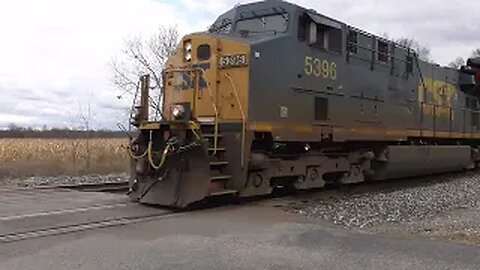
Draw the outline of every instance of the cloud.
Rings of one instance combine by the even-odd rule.
[[[80,1],[68,0],[18,0],[14,1],[1,1],[0,6],[0,34],[3,38],[0,44],[0,89],[2,99],[14,102],[14,106],[0,108],[1,125],[5,126],[8,120],[28,125],[68,125],[68,118],[74,118],[77,113],[79,104],[91,103],[92,109],[97,112],[99,123],[109,122],[108,127],[114,126],[117,119],[112,119],[112,113],[104,110],[104,105],[97,103],[99,99],[113,103],[107,110],[113,108],[124,109],[128,106],[124,101],[116,99],[114,90],[110,82],[111,73],[109,63],[111,58],[120,51],[127,37],[139,35],[148,36],[156,30],[159,25],[177,25],[184,31],[193,31],[190,27],[184,23],[175,5],[151,0],[84,0]],[[87,94],[94,96],[87,100]],[[73,115],[66,117],[65,112]]]
[[[247,3],[252,1],[228,0],[224,1],[210,0],[201,1],[187,0],[18,0],[0,2],[0,83],[0,128],[11,122],[24,125],[41,126],[45,124],[55,126],[69,126],[89,103],[94,113],[94,126],[114,128],[116,122],[122,119],[130,105],[127,101],[115,98],[117,94],[111,83],[110,59],[120,52],[126,38],[133,36],[148,36],[161,25],[177,25],[181,33],[186,33],[205,30],[216,17],[239,3]],[[475,0],[455,1],[415,1],[411,0],[395,1],[366,0],[362,1],[346,0],[329,1],[297,0],[298,4],[307,7],[373,33],[388,33],[390,37],[412,37],[431,47],[433,58],[444,65],[458,56],[467,56],[475,48],[480,46],[480,25],[475,21],[480,17],[480,13]]]

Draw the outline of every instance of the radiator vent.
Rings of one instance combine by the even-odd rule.
[[[328,99],[326,98],[319,97],[315,97],[315,120],[321,121],[325,121],[328,120]]]

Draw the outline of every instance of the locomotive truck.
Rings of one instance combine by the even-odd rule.
[[[138,129],[138,136],[131,141],[132,174],[129,195],[133,201],[181,208],[213,196],[232,196],[245,197],[269,194],[276,188],[287,187],[303,190],[323,187],[327,183],[348,184],[471,169],[477,167],[480,160],[479,150],[480,128],[478,105],[480,90],[480,59],[471,59],[460,69],[447,68],[420,60],[416,52],[410,48],[371,34],[311,10],[284,1],[264,1],[236,6],[219,17],[206,32],[187,34],[169,58],[163,73],[163,118],[157,122],[149,119],[149,76],[141,77],[141,96],[133,123]]]

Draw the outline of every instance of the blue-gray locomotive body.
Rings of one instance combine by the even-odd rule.
[[[476,168],[479,161],[478,146],[480,135],[478,100],[480,93],[480,59],[471,59],[460,69],[447,68],[423,60],[406,44],[399,44],[366,32],[308,9],[282,1],[265,1],[235,7],[219,17],[207,32],[189,35],[183,39],[165,71],[165,119],[157,123],[144,118],[136,124],[142,132],[135,142],[139,153],[157,143],[156,152],[149,161],[134,158],[134,176],[131,183],[131,198],[142,202],[177,206],[181,207],[210,196],[223,195],[253,196],[267,194],[277,187],[291,186],[300,189],[319,188],[329,182],[354,183]],[[188,155],[188,150],[162,156],[169,137],[184,138],[180,146],[196,141],[205,154]],[[154,169],[155,159],[169,158],[178,162],[169,162],[161,169]],[[208,180],[196,181],[194,169],[178,166],[182,162],[193,166]],[[185,84],[186,77],[191,79],[189,84]],[[174,87],[180,80],[182,87]],[[159,143],[151,139],[157,135]]]

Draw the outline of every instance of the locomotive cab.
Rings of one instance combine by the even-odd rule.
[[[468,94],[473,94],[474,91],[476,87],[477,83],[475,76],[476,75],[475,71],[468,67],[463,66],[460,70],[459,75],[459,81],[460,89],[464,92]]]
[[[459,79],[460,89],[467,94],[470,94],[476,96],[480,96],[480,58],[472,58],[467,60],[467,66],[462,66],[459,73]]]

